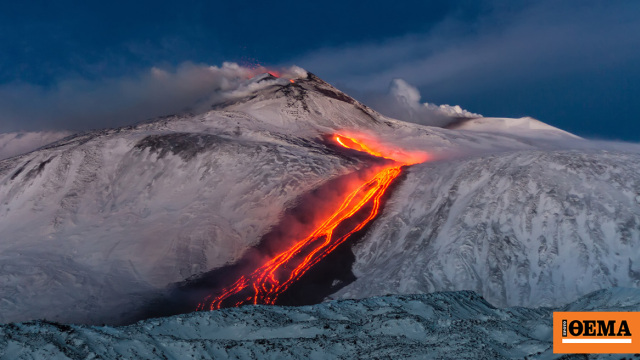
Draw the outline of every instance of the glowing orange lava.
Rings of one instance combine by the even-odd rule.
[[[341,135],[335,135],[335,140],[341,145],[346,148],[353,149],[359,151],[365,152],[377,157],[387,158],[381,153],[377,151],[371,149],[363,143],[353,138],[348,137]]]
[[[380,157],[398,162],[404,165],[411,165],[421,163],[429,160],[430,156],[426,153],[421,151],[411,151],[395,148],[396,147],[390,148],[386,145],[373,141],[370,139],[365,140],[365,138],[352,135],[337,134],[332,137],[343,147],[367,153],[376,157]]]
[[[385,167],[347,196],[337,210],[331,215],[309,235],[296,243],[288,249],[278,254],[250,274],[241,276],[235,283],[225,289],[217,296],[209,295],[198,305],[197,310],[212,309],[220,309],[223,305],[230,306],[237,306],[245,304],[274,304],[280,295],[299,279],[312,267],[333,251],[353,234],[364,228],[367,224],[377,216],[380,210],[381,199],[391,184],[401,173],[401,167],[407,163],[401,162]],[[387,158],[381,153],[369,147],[360,140],[342,135],[335,135],[334,140],[343,147],[366,152],[374,156]],[[353,216],[362,211],[356,218]],[[335,230],[341,225],[340,231]]]

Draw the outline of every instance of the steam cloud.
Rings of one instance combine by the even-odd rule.
[[[388,93],[384,95],[372,93],[361,95],[363,102],[385,115],[394,118],[423,125],[443,127],[461,118],[472,118],[482,116],[464,110],[458,106],[443,105],[439,105],[428,103],[421,103],[421,95],[418,89],[402,79],[393,79],[390,85]]]
[[[64,131],[49,131],[45,132],[12,133],[0,134],[0,160],[1,160],[30,151],[63,138],[71,134],[70,132]]]

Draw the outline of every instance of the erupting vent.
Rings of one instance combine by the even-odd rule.
[[[381,199],[391,184],[401,173],[401,167],[412,163],[399,160],[367,145],[362,140],[342,135],[336,135],[332,138],[343,147],[368,153],[374,156],[395,160],[395,164],[384,167],[371,178],[348,195],[337,209],[317,228],[307,237],[297,242],[290,248],[278,254],[250,274],[241,276],[237,281],[217,295],[208,295],[196,310],[213,309],[230,306],[239,306],[245,304],[274,304],[280,295],[305,274],[308,270],[319,262],[355,233],[362,229],[379,214]],[[367,216],[353,217],[362,210]]]

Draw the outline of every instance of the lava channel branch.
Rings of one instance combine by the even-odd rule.
[[[367,153],[373,156],[394,160],[395,163],[384,167],[371,178],[349,194],[332,214],[307,237],[298,241],[288,249],[278,254],[250,274],[241,276],[235,283],[223,289],[218,296],[209,295],[198,305],[197,310],[214,310],[223,307],[251,304],[275,304],[278,297],[311,268],[342,244],[352,235],[362,229],[379,214],[381,200],[393,181],[401,174],[402,166],[416,163],[416,155],[406,156],[397,156],[403,152],[395,152],[390,155],[352,136],[334,135],[333,140],[338,144],[346,148]],[[363,219],[359,216],[355,222],[353,216],[361,211],[368,211]],[[347,231],[335,231],[338,227],[345,224],[350,225]],[[426,158],[423,154],[419,156],[423,162]]]

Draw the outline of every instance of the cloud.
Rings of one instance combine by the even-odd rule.
[[[259,73],[268,71],[264,68],[252,68],[242,67],[234,63],[225,63],[220,67],[186,62],[174,69],[163,69],[156,66],[131,78],[114,78],[94,80],[80,79],[65,79],[49,87],[20,83],[5,84],[0,86],[0,132],[4,133],[8,132],[50,129],[81,130],[120,126],[159,116],[185,112],[205,111],[215,102],[241,95],[243,91],[257,86],[247,79]],[[298,77],[303,70],[296,67],[282,70],[283,74],[292,78]]]
[[[595,137],[639,141],[640,127],[637,117],[637,105],[640,101],[640,38],[636,34],[640,33],[640,2],[626,1],[573,0],[563,1],[544,0],[519,2],[495,0],[480,1],[481,9],[470,15],[464,11],[451,13],[427,30],[363,43],[326,47],[300,55],[291,61],[309,70],[348,93],[355,89],[361,93],[382,92],[393,79],[402,78],[419,88],[425,102],[459,104],[470,111],[498,117],[517,117],[530,116],[583,137]],[[366,97],[355,95],[366,103]]]
[[[481,117],[481,115],[472,113],[462,109],[460,106],[440,105],[429,103],[421,103],[421,95],[418,89],[402,79],[393,79],[386,94],[374,92],[368,92],[360,93],[354,91],[359,99],[366,104],[384,115],[397,119],[409,122],[425,125],[443,127],[462,118],[468,118]]]
[[[429,88],[443,92],[481,92],[488,88],[552,77],[561,74],[596,71],[634,64],[640,57],[640,27],[637,17],[640,12],[640,3],[620,1],[588,1],[550,1],[526,2],[526,6],[518,7],[511,2],[493,1],[486,12],[471,21],[460,17],[451,17],[444,19],[428,33],[413,34],[362,44],[320,49],[294,59],[296,63],[334,83],[366,91],[379,90],[395,78],[408,79],[420,88]]]
[[[0,160],[8,158],[34,150],[45,145],[63,138],[71,134],[70,132],[62,131],[48,131],[44,132],[0,133]]]

